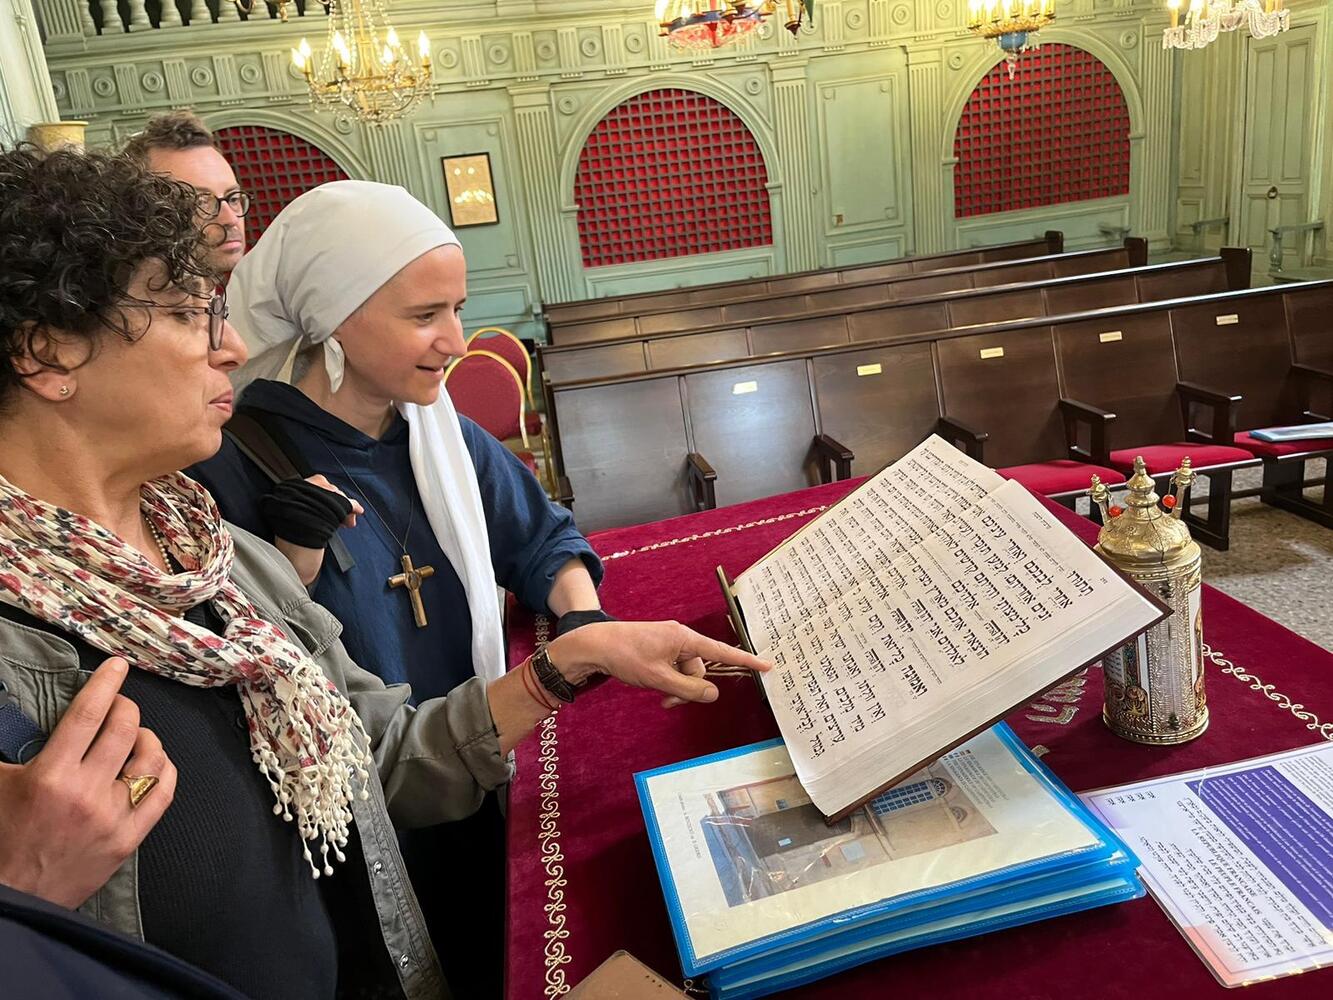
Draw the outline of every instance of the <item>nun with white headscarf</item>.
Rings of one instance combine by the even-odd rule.
[[[600,611],[596,590],[602,566],[567,511],[551,503],[529,471],[495,439],[455,411],[441,385],[446,365],[465,350],[460,314],[466,295],[466,267],[460,242],[435,214],[399,186],[342,180],[307,191],[281,212],[233,273],[227,291],[231,320],[249,347],[250,361],[232,377],[241,394],[235,430],[216,457],[189,471],[211,491],[225,518],[279,545],[315,598],[341,620],[343,642],[357,663],[391,683],[410,682],[414,701],[446,694],[475,676],[483,680],[502,745],[512,745],[597,673],[667,693],[666,705],[716,699],[717,689],[703,677],[705,658],[763,668],[753,657],[676,625],[615,623]],[[465,929],[441,926],[467,898],[472,929],[486,928],[484,892],[500,907],[502,872],[483,858],[488,845],[498,860],[502,826],[491,795],[481,813],[446,833],[403,845],[450,980],[499,970],[500,928],[488,940],[440,940]],[[556,640],[531,661],[506,675],[497,584],[534,610],[557,615]],[[491,982],[455,983],[459,996],[487,996]],[[432,894],[454,901],[453,913],[432,907]],[[274,447],[299,474],[285,479]]]

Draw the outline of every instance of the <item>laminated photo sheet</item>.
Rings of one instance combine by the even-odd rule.
[[[1092,811],[1120,834],[1141,860],[1140,874],[1155,898],[1220,983],[1230,988],[1333,965],[1333,743],[1324,743],[1241,762],[1084,793],[1082,797]]]
[[[1003,875],[1019,877],[1067,856],[1110,851],[1105,842],[1077,816],[1077,799],[1062,803],[1053,785],[1016,756],[1023,752],[1006,728],[984,732],[881,795],[847,818],[829,826],[801,787],[786,749],[778,740],[635,776],[686,973],[692,975],[815,935],[820,920],[874,907],[888,900],[906,907],[949,891],[965,892]]]

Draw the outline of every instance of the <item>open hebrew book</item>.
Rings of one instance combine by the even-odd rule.
[[[1080,541],[1024,488],[981,465],[935,436],[887,467],[730,582],[719,572],[740,639],[776,666],[762,681],[798,778],[816,808],[834,821],[1165,617],[1168,608],[1122,576]]]

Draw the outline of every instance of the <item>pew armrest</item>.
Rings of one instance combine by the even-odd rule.
[[[1104,466],[1109,465],[1109,428],[1117,416],[1113,413],[1081,401],[1061,397],[1059,404],[1064,424],[1066,441],[1070,458]],[[1079,430],[1082,425],[1089,428],[1089,444],[1086,449],[1081,446]]]
[[[983,462],[984,443],[988,440],[989,434],[971,426],[956,418],[941,416],[937,423],[937,433],[947,441],[962,450],[970,457],[979,462]]]
[[[566,508],[572,510],[574,500],[574,496],[571,483],[567,476],[563,475],[556,476],[557,492],[556,501]]]
[[[688,453],[687,458],[687,470],[692,498],[697,511],[716,509],[715,483],[717,476],[715,471],[700,453]]]
[[[819,434],[814,437],[813,446],[820,470],[821,483],[829,483],[851,478],[851,467],[855,456],[852,451],[827,434]]]
[[[1325,384],[1333,384],[1333,371],[1302,364],[1292,364],[1292,371],[1299,376],[1313,382],[1321,382]]]
[[[1317,386],[1326,390],[1333,388],[1333,371],[1302,364],[1293,364],[1292,369],[1301,382],[1304,406],[1303,415],[1309,422],[1326,422],[1331,418],[1310,408],[1312,402],[1313,390]],[[1325,395],[1321,399],[1326,403],[1329,397]]]
[[[1176,387],[1187,440],[1229,446],[1233,444],[1236,431],[1237,404],[1241,401],[1242,395],[1222,392],[1193,382],[1178,382]],[[1211,412],[1211,425],[1208,431],[1201,431],[1193,426],[1192,407],[1198,405]]]

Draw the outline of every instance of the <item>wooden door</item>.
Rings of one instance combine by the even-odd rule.
[[[1239,233],[1244,244],[1254,249],[1254,275],[1267,275],[1270,269],[1271,228],[1311,221],[1310,178],[1314,121],[1311,105],[1319,75],[1314,25],[1303,25],[1269,39],[1246,38],[1246,98],[1244,144],[1240,183]],[[1285,238],[1283,268],[1298,266],[1300,246],[1309,238],[1293,234]]]

